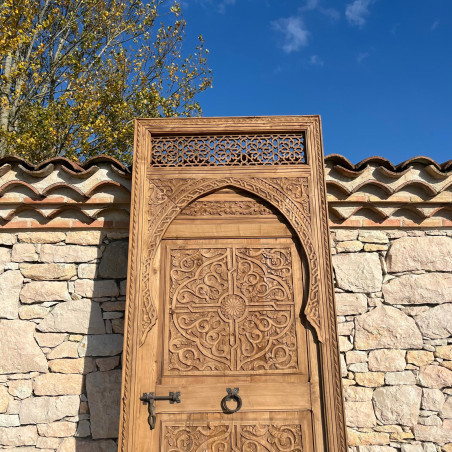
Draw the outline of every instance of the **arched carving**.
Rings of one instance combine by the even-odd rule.
[[[286,219],[295,231],[304,250],[308,261],[309,283],[308,301],[305,310],[305,315],[317,333],[319,340],[323,341],[322,323],[319,312],[319,267],[318,258],[310,236],[309,206],[307,188],[307,180],[301,177],[291,178],[250,178],[227,177],[223,178],[196,179],[192,178],[175,178],[167,179],[149,178],[148,229],[146,248],[143,259],[144,270],[143,275],[143,303],[141,311],[140,328],[141,345],[143,344],[148,333],[156,323],[157,317],[157,312],[151,289],[151,268],[158,247],[169,225],[184,208],[193,201],[202,196],[227,187],[233,187],[247,191],[263,199],[276,208]]]

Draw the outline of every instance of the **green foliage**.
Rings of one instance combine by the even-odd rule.
[[[190,55],[183,57],[181,51],[184,38],[185,23],[178,3],[171,0],[3,0],[0,10],[0,97],[0,156],[13,153],[34,162],[55,156],[62,156],[75,160],[83,160],[94,155],[107,154],[127,163],[131,161],[133,134],[133,118],[140,117],[196,116],[202,112],[195,96],[211,86],[211,74],[206,61],[208,52],[200,35],[198,45]]]

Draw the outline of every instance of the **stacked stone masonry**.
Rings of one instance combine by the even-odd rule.
[[[101,159],[77,168],[59,159],[33,168],[16,159],[0,165],[2,222],[0,236],[0,449],[22,452],[114,452],[117,448],[121,376],[121,358],[127,263],[129,170],[107,159]],[[364,213],[359,223],[335,222],[331,207],[339,207],[339,202],[330,204],[331,234],[343,381],[350,452],[452,452],[452,227],[442,221],[449,215],[443,206],[441,225],[427,228],[422,222],[388,227],[381,221],[363,227]],[[429,171],[444,182],[449,177],[448,168],[425,162],[414,162],[404,175]],[[331,175],[339,160],[328,161],[330,203],[335,187],[348,183],[345,176]],[[370,178],[386,166],[374,160],[364,166]],[[350,217],[354,221],[372,201],[369,197],[360,201],[363,205]],[[349,179],[361,170],[358,165],[347,170]],[[442,194],[449,197],[447,185],[443,183]],[[81,192],[76,200],[74,186]],[[394,173],[406,171],[400,166]]]

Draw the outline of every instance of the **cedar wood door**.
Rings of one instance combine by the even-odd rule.
[[[132,190],[131,228],[119,448],[119,452],[227,452],[295,451],[304,452],[347,452],[328,228],[319,117],[284,117],[279,118],[210,118],[137,121]],[[148,425],[148,404],[139,400],[142,394],[151,392],[161,397],[180,391],[180,403],[155,400],[155,429]],[[222,399],[236,387],[242,402],[240,410],[231,414],[226,411],[236,406],[233,400],[222,406]]]

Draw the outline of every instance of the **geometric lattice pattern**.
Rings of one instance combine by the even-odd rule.
[[[304,132],[295,134],[276,134],[242,135],[159,136],[152,137],[152,147],[151,166],[156,167],[185,167],[208,166],[238,166],[261,165],[290,165],[306,163],[305,154],[305,141]]]

